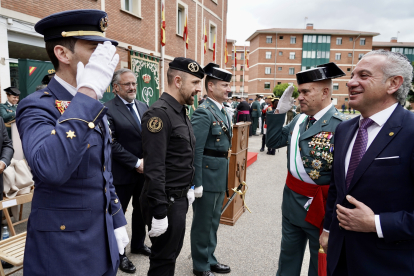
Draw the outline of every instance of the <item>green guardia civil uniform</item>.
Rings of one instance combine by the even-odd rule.
[[[214,253],[217,243],[217,231],[219,224],[223,202],[227,188],[229,158],[225,157],[214,157],[205,155],[205,149],[223,153],[228,152],[231,146],[231,142],[209,109],[224,123],[228,130],[230,135],[232,135],[231,119],[228,113],[224,114],[213,101],[208,98],[196,109],[193,115],[191,121],[196,139],[196,144],[194,161],[195,173],[193,185],[196,187],[203,186],[203,194],[201,198],[196,198],[193,204],[193,219],[191,231],[191,251],[193,262],[193,269],[201,272],[210,270],[210,265],[218,264]]]
[[[260,104],[258,100],[255,100],[252,104],[251,110],[252,110],[251,114],[252,120],[252,134],[255,135],[258,127],[258,120],[261,115]]]
[[[286,114],[273,114],[267,113],[266,120],[267,125],[266,142],[267,147],[272,148],[276,148],[287,147],[287,154],[288,158],[287,167],[289,172],[299,180],[297,167],[299,162],[302,162],[302,178],[306,176],[310,179],[310,183],[303,179],[305,182],[318,185],[329,185],[332,166],[334,147],[334,135],[337,125],[348,118],[331,105],[324,115],[312,125],[308,126],[309,118],[304,114],[295,117],[292,122],[285,126],[283,126]],[[276,275],[280,276],[284,275],[295,276],[300,274],[304,254],[308,238],[311,256],[308,275],[311,276],[318,276],[318,270],[319,228],[305,221],[310,201],[310,198],[297,193],[293,191],[286,184],[283,192],[282,213],[282,239],[278,270]],[[317,143],[326,143],[326,148],[322,144],[320,150]],[[299,125],[296,129],[299,134],[299,139],[295,132],[295,125]],[[295,159],[300,161],[295,164]],[[322,137],[326,137],[324,142]]]
[[[18,105],[11,105],[7,100],[4,104],[0,104],[0,114],[3,119],[7,129],[7,132],[9,136],[10,139],[11,137],[11,123],[15,121],[16,117],[16,110]]]

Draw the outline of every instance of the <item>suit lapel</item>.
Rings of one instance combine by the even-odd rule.
[[[361,160],[361,161],[356,169],[353,177],[350,184],[349,191],[353,187],[370,165],[373,161],[381,152],[398,134],[401,129],[401,124],[404,116],[403,109],[399,104],[393,113],[384,125],[376,137],[373,141],[364,155]],[[390,135],[391,131],[395,134]]]
[[[129,109],[123,102],[119,97],[120,96],[115,96],[115,104],[122,115],[126,117],[128,120],[140,134],[141,132],[139,126],[138,126],[136,121],[133,117]]]
[[[135,99],[134,102],[138,111],[139,115],[140,120],[141,119],[145,111],[144,109],[143,111],[143,108],[141,104],[139,104],[138,100]]]

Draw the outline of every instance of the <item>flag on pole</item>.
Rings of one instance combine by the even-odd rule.
[[[188,49],[188,33],[187,18],[188,16],[186,12],[185,25],[184,24],[183,40],[184,40],[186,44],[186,48]]]
[[[225,63],[226,65],[228,61],[228,57],[227,42],[227,37],[225,40]]]
[[[213,62],[215,62],[216,58],[216,34],[214,35],[213,46]]]
[[[236,46],[234,44],[234,66],[237,70],[237,57],[236,52],[237,54],[236,50]]]
[[[204,21],[204,37],[203,35],[204,43],[204,54],[206,54],[207,50],[207,36],[206,25]]]
[[[162,16],[161,33],[161,45],[164,46],[165,46],[166,42],[165,32],[166,24],[165,20],[165,16],[164,1],[162,4]]]
[[[246,68],[249,68],[249,62],[247,54],[247,50],[245,48],[245,58]]]

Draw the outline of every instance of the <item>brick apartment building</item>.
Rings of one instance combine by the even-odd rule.
[[[398,42],[396,37],[392,37],[390,41],[391,42],[382,42],[374,41],[372,44],[372,49],[375,50],[381,50],[379,49],[395,52],[399,52],[407,56],[407,57],[413,64],[414,60],[414,42]]]
[[[11,85],[11,79],[15,78],[17,59],[32,59],[44,61],[49,60],[45,50],[43,38],[34,31],[34,25],[42,18],[50,14],[62,11],[76,9],[99,9],[108,12],[109,24],[106,36],[119,42],[117,50],[120,56],[119,68],[128,66],[128,47],[145,57],[149,56],[159,63],[160,89],[161,93],[167,85],[166,80],[166,72],[169,62],[178,56],[184,56],[196,60],[203,66],[213,61],[213,37],[216,36],[216,61],[220,66],[224,65],[224,52],[227,23],[228,0],[165,0],[166,36],[166,46],[162,48],[160,42],[161,6],[162,0],[73,0],[69,1],[59,0],[2,0],[0,8],[0,71],[1,103],[6,99],[3,89]],[[188,16],[189,49],[185,50],[185,45],[182,37],[186,13]],[[202,37],[205,24],[208,35],[207,53],[204,54]]]
[[[296,73],[303,70],[313,68],[317,65],[330,62],[334,62],[348,75],[334,80],[333,95],[333,103],[339,108],[344,102],[347,106],[348,94],[346,84],[355,65],[362,56],[373,49],[373,37],[380,33],[343,30],[313,29],[313,24],[307,24],[306,29],[292,29],[278,28],[259,30],[255,32],[246,40],[250,42],[250,50],[249,61],[250,65],[248,86],[251,93],[258,94],[271,95],[274,86],[281,83],[291,83],[297,86],[296,77]]]
[[[247,97],[249,93],[248,83],[249,79],[249,68],[246,63],[245,51],[247,53],[247,57],[249,57],[250,46],[235,46],[236,41],[231,39],[227,39],[227,45],[228,61],[225,65],[228,71],[232,72],[233,76],[231,84],[232,88],[233,94],[238,96]],[[235,47],[236,49],[236,56],[235,53]],[[236,68],[234,65],[237,63]],[[236,58],[236,63],[234,62]],[[250,66],[250,59],[249,64]]]

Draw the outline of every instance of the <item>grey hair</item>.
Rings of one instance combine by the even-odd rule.
[[[128,72],[133,73],[135,75],[130,69],[124,68],[122,68],[118,70],[114,72],[114,73],[111,83],[112,87],[113,87],[115,83],[119,84],[120,78],[121,75]]]
[[[384,83],[389,77],[399,76],[403,76],[403,83],[399,88],[394,94],[398,102],[403,106],[406,98],[411,88],[411,84],[413,77],[413,67],[407,57],[401,53],[382,50],[376,50],[367,53],[362,57],[364,58],[368,56],[376,55],[385,56],[386,58],[386,63],[382,68],[384,75]]]

